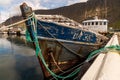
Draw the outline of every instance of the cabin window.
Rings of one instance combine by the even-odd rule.
[[[85,23],[82,24],[85,25]]]
[[[94,22],[92,22],[92,25],[94,25]]]
[[[84,22],[83,25],[85,25]]]
[[[100,22],[100,25],[102,25],[102,22]]]
[[[90,25],[90,22],[88,22],[88,25]]]
[[[106,22],[104,22],[104,25],[106,25]]]
[[[82,24],[85,25],[85,23]]]
[[[96,25],[98,25],[98,22],[96,22]]]

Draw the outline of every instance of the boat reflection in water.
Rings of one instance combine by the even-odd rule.
[[[43,80],[43,78],[40,66],[39,67],[38,60],[36,58],[35,53],[33,49],[29,47],[28,46],[23,37],[25,36],[20,37],[12,36],[3,35],[3,34],[1,35],[0,33],[0,80]]]

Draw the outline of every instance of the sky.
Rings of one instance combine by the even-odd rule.
[[[0,23],[5,21],[6,19],[15,15],[20,15],[21,14],[19,6],[24,2],[25,2],[30,6],[34,9],[32,10],[41,9],[52,9],[64,6],[66,6],[76,3],[85,2],[88,0],[3,0],[5,1],[1,0],[0,1]]]

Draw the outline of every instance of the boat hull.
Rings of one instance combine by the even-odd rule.
[[[57,24],[53,22],[49,22],[40,20],[36,20],[34,16],[34,18],[30,18],[30,16],[32,13],[32,9],[29,7],[24,3],[20,6],[22,13],[22,15],[24,19],[28,19],[25,23],[30,36],[32,40],[34,45],[36,45],[36,37],[39,39],[40,48],[42,52],[44,59],[47,64],[48,68],[55,73],[64,72],[64,70],[69,69],[76,65],[76,64],[80,64],[86,57],[90,52],[101,47],[102,44],[99,44],[98,46],[99,41],[104,41],[103,39],[94,33],[89,31],[89,30],[84,29],[80,28],[72,28],[68,26],[64,26],[59,24]],[[51,75],[45,67],[45,65],[41,59],[42,56],[38,55],[37,56],[37,57],[44,73],[44,76],[47,77],[51,76]],[[33,48],[37,49],[38,45],[36,48],[36,46]],[[36,32],[37,33],[37,37],[36,34]]]
[[[69,69],[76,65],[77,65],[84,61],[86,58],[90,53],[91,52],[99,48],[101,46],[95,45],[79,44],[72,43],[66,42],[60,42],[59,40],[59,42],[55,40],[51,40],[45,39],[39,37],[39,42],[42,53],[46,63],[47,63],[47,64],[49,68],[50,69],[55,73],[61,73],[61,72]],[[51,76],[51,74],[49,74],[49,72],[45,69],[44,68],[44,73],[46,77],[47,78]],[[58,67],[59,65],[59,69]]]
[[[44,52],[48,51],[46,50],[50,48],[54,53],[55,54],[59,54],[63,55],[63,58],[66,54],[66,56],[71,54],[71,57],[74,56],[86,57],[90,52],[97,49],[101,47],[101,45],[97,45],[89,44],[82,43],[68,42],[67,41],[65,42],[53,39],[53,40],[48,39],[44,38],[38,37],[39,39],[40,47],[43,52],[43,54],[47,54]]]
[[[97,42],[97,38],[96,40],[97,37],[96,34],[86,30],[84,30],[81,28],[74,28],[68,27],[54,23],[50,22],[48,22],[37,20],[37,35],[43,37],[47,38],[51,38],[63,40],[72,41],[80,42],[91,43],[96,43]]]

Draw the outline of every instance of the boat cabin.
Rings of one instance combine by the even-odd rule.
[[[86,20],[82,22],[84,28],[86,28],[100,33],[107,33],[108,25],[108,20],[104,19],[99,19],[96,17],[95,19],[91,20]]]

